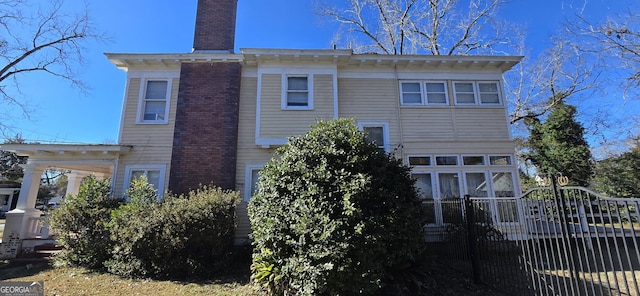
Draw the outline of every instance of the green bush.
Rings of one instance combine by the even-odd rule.
[[[271,294],[312,295],[346,295],[378,293],[383,286],[393,284],[392,270],[407,268],[418,258],[423,248],[422,220],[425,215],[408,168],[398,160],[382,151],[375,145],[367,142],[365,136],[350,118],[316,123],[305,136],[293,139],[276,151],[276,156],[261,170],[258,191],[249,204],[249,213],[254,239],[252,277]]]
[[[239,194],[209,186],[203,186],[185,196],[169,196],[162,202],[148,196],[149,192],[146,182],[133,182],[130,191],[130,203],[113,212],[113,217],[110,227],[113,239],[116,243],[113,250],[113,258],[105,264],[111,273],[129,277],[180,278],[205,276],[220,270],[230,258],[229,253],[233,244],[233,236],[235,228],[235,207],[239,200]]]
[[[121,205],[122,200],[111,198],[110,179],[98,180],[95,176],[91,175],[84,179],[78,194],[67,196],[58,209],[52,210],[50,214],[49,223],[52,230],[58,233],[58,242],[65,248],[56,258],[58,263],[74,265],[90,268],[103,268],[103,262],[110,258],[112,244],[106,224],[110,219],[111,210]]]

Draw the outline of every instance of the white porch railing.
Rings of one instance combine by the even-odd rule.
[[[26,220],[27,226],[27,232],[25,238],[30,239],[34,238],[45,239],[49,238],[51,234],[49,228],[47,221],[46,216],[41,216],[37,217],[31,217]]]

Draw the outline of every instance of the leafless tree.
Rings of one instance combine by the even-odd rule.
[[[580,43],[579,49],[585,54],[591,55],[601,61],[601,66],[611,70],[615,69],[622,77],[622,86],[625,91],[640,88],[640,13],[633,11],[629,8],[625,13],[610,16],[604,21],[600,23],[593,23],[581,14],[577,14],[576,21],[568,23],[568,28],[573,37]]]
[[[78,77],[76,70],[83,61],[83,44],[90,40],[104,40],[103,36],[95,33],[91,23],[86,9],[72,15],[66,12],[63,0],[32,1],[22,0],[0,0],[0,103],[16,106],[22,111],[23,115],[28,117],[30,111],[21,91],[20,86],[20,77],[36,72],[45,73],[69,82],[80,91],[84,91],[88,88]],[[8,126],[5,119],[0,123],[0,130]],[[0,114],[4,119],[13,117],[9,114]]]
[[[315,1],[317,13],[341,25],[334,41],[342,46],[347,46],[359,53],[376,53],[397,55],[423,53],[438,55],[455,55],[486,54],[498,52],[512,44],[512,37],[518,39],[520,35],[508,33],[506,26],[495,18],[498,8],[506,2],[502,0],[470,0],[466,1],[454,0],[345,0],[343,5],[333,5],[320,0]],[[508,29],[513,33],[513,28]]]
[[[572,41],[562,38],[553,38],[551,47],[544,51],[535,59],[527,58],[514,69],[506,74],[508,83],[506,89],[510,105],[510,122],[514,124],[528,117],[538,117],[547,113],[559,102],[571,97],[575,99],[580,94],[596,90],[598,86],[598,79],[600,71],[596,65],[586,60],[577,47]]]

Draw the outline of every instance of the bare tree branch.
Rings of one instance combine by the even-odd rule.
[[[596,89],[601,71],[595,64],[589,62],[570,41],[563,38],[554,38],[553,46],[544,52],[533,62],[526,60],[520,63],[515,70],[507,73],[508,79],[507,91],[510,105],[510,122],[514,124],[526,118],[534,118],[544,115],[558,103],[570,97],[574,97],[583,92]]]
[[[629,10],[625,13],[610,17],[605,21],[599,24],[595,24],[580,14],[576,15],[577,21],[568,23],[567,27],[572,36],[578,40],[581,45],[579,49],[583,53],[592,55],[596,59],[604,63],[603,66],[616,69],[625,76],[622,86],[625,91],[640,87],[640,13]]]
[[[64,0],[51,0],[34,3],[30,1],[20,0],[0,0],[0,101],[18,108],[27,116],[31,111],[20,90],[20,78],[31,73],[42,72],[69,82],[81,92],[88,90],[76,71],[83,62],[83,47],[86,42],[93,41],[105,41],[105,36],[95,33],[87,12],[86,8],[75,15],[68,15],[64,6]],[[7,123],[1,123],[0,129],[9,127]]]
[[[350,34],[342,41],[349,44],[358,43],[366,44],[353,50],[359,52],[366,50],[386,54],[407,54],[426,53],[436,55],[444,54],[451,55],[484,54],[504,51],[503,47],[507,48],[510,42],[503,42],[509,32],[503,30],[495,18],[498,8],[505,3],[504,0],[472,0],[468,1],[448,0],[346,0],[341,7],[329,5],[321,0],[316,0],[317,13],[332,21],[344,24],[338,36],[345,36],[344,31],[361,34]]]

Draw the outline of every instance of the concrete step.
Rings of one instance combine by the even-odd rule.
[[[17,258],[44,258],[46,259],[51,258],[57,254],[62,251],[63,247],[52,243],[43,244],[34,246],[31,250],[21,253]]]

